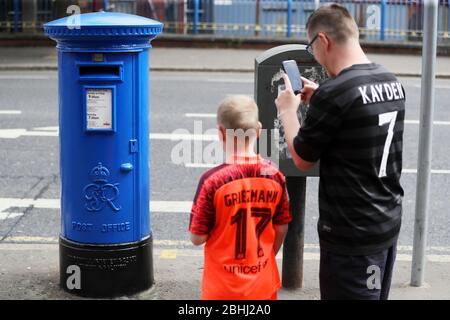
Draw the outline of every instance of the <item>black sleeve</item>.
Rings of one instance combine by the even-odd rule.
[[[339,130],[343,121],[344,108],[338,106],[334,103],[330,102],[330,99],[325,98],[317,92],[312,98],[309,107],[305,120],[293,142],[294,148],[299,157],[306,161],[315,162],[319,160],[322,154],[329,144],[331,140],[335,137]]]

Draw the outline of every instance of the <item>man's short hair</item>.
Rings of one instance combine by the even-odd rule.
[[[307,21],[306,28],[310,37],[314,37],[319,32],[325,32],[330,38],[338,43],[344,43],[351,38],[359,39],[359,32],[357,24],[346,8],[336,3],[323,5],[310,15]]]
[[[243,95],[234,95],[226,97],[220,104],[217,113],[217,123],[227,129],[237,130],[241,128],[244,132],[250,129],[257,129],[258,125],[258,108],[255,102],[251,97]]]

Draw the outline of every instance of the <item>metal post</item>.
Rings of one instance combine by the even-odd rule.
[[[287,37],[290,38],[292,33],[292,0],[287,0]]]
[[[421,108],[419,138],[418,169],[416,192],[416,205],[412,267],[411,282],[411,286],[422,286],[424,278],[426,244],[427,238],[427,214],[429,199],[430,177],[431,165],[432,143],[433,115],[434,111],[434,96],[435,70],[437,43],[437,8],[438,4],[437,0],[430,0],[425,3],[424,12],[423,46],[421,94]]]
[[[14,12],[14,32],[17,33],[19,29],[19,0],[14,0],[13,6]]]
[[[37,11],[37,0],[21,0],[22,14],[22,32],[25,33],[36,33]]]
[[[383,41],[385,40],[385,32],[386,16],[386,12],[387,0],[382,0],[381,5],[381,13],[380,32],[380,40]]]
[[[259,36],[260,28],[260,0],[256,0],[256,6],[255,11],[256,9],[255,24],[255,36]]]
[[[447,2],[447,28],[445,34],[445,36],[448,40],[450,29],[450,4],[448,0]]]
[[[199,12],[199,0],[194,0],[194,28],[193,30],[194,34],[197,34],[198,32]]]
[[[304,240],[304,223],[305,211],[306,189],[306,177],[286,177],[286,181],[287,189],[290,201],[292,220],[289,225],[288,231],[284,242],[283,249],[282,278],[282,283],[283,287],[292,289],[301,288],[303,283],[303,262]]]

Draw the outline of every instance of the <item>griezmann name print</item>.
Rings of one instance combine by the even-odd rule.
[[[249,203],[277,203],[278,191],[274,190],[265,190],[252,189],[248,190],[243,190],[239,192],[228,193],[224,195],[224,203],[226,207],[236,206],[236,204]]]

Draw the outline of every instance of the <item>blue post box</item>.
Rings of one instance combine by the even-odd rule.
[[[59,71],[59,105],[61,200],[60,269],[61,286],[66,290],[84,296],[114,296],[137,293],[153,286],[152,238],[149,208],[149,127],[148,123],[149,57],[150,41],[162,32],[162,23],[153,20],[129,14],[100,12],[71,16],[44,24],[44,33],[57,42]]]

